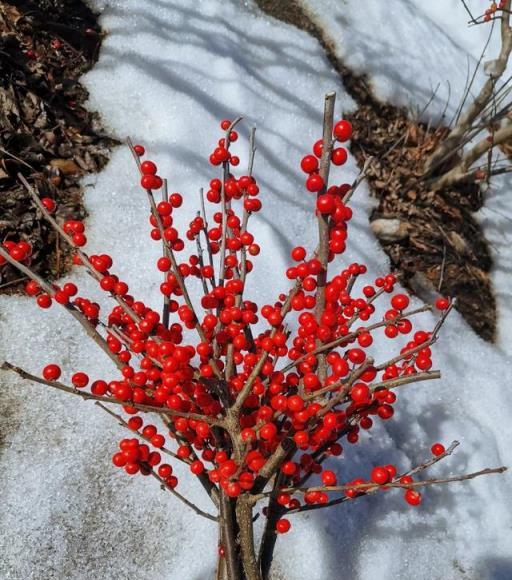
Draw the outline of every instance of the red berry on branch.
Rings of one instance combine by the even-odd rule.
[[[313,192],[317,192],[321,190],[324,186],[324,181],[322,177],[318,174],[314,173],[309,176],[306,181],[306,187],[308,191]]]
[[[339,166],[345,164],[348,158],[348,154],[346,149],[344,148],[337,148],[333,150],[331,157],[333,164]]]
[[[41,199],[41,202],[43,205],[48,211],[48,212],[52,213],[55,211],[56,207],[56,203],[53,199],[46,197]]]
[[[322,481],[324,485],[329,486],[335,486],[337,483],[337,478],[334,472],[329,470],[327,470],[322,473]]]
[[[73,375],[71,380],[73,384],[76,388],[83,388],[88,384],[89,380],[89,379],[88,375],[82,372],[78,372]]]
[[[420,493],[412,489],[407,489],[404,495],[404,498],[406,502],[413,506],[416,506],[420,504],[422,500],[422,497]]]
[[[384,467],[375,467],[371,473],[371,480],[377,484],[382,485],[388,482],[390,478],[388,470]]]
[[[313,151],[315,155],[317,158],[321,158],[323,149],[323,141],[324,140],[320,139],[316,141],[313,147]]]
[[[317,157],[310,155],[306,155],[301,161],[301,169],[306,173],[310,174],[317,171],[319,166]]]
[[[157,167],[155,163],[149,160],[145,160],[147,161],[142,162],[140,168],[141,171],[143,175],[155,175],[157,171]]]
[[[336,204],[334,196],[330,194],[322,194],[317,198],[317,202],[316,207],[319,213],[326,214],[331,214],[336,208]]]
[[[50,308],[52,304],[52,298],[47,294],[42,294],[37,297],[36,301],[39,306],[40,307],[44,309]]]
[[[435,456],[439,456],[445,453],[446,450],[444,446],[440,443],[436,443],[432,445],[431,450],[432,454]]]
[[[44,378],[45,379],[49,381],[54,381],[58,379],[61,375],[61,370],[59,366],[55,364],[50,364],[46,366],[45,366],[43,370],[42,374]]]
[[[27,295],[32,296],[36,296],[41,290],[38,284],[35,280],[31,280],[26,284],[25,289]]]
[[[134,145],[134,150],[136,154],[140,157],[144,155],[145,153],[145,149],[142,145],[138,144]]]
[[[394,309],[399,310],[403,310],[407,308],[409,304],[410,301],[408,296],[404,294],[398,294],[394,296],[393,296],[391,300],[391,304]]]
[[[195,475],[200,475],[204,470],[204,465],[201,460],[196,460],[191,463],[190,467],[190,471]]]
[[[436,308],[441,311],[449,309],[450,303],[449,299],[445,298],[438,298],[435,303]]]
[[[279,534],[283,534],[288,532],[290,530],[291,526],[289,520],[282,518],[276,522],[276,530]]]
[[[334,136],[338,141],[343,142],[347,141],[351,138],[352,134],[352,126],[350,122],[346,120],[342,120],[335,124],[333,131]]]

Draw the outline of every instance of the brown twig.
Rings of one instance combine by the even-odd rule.
[[[182,417],[199,421],[204,421],[210,425],[223,426],[224,424],[223,420],[212,418],[212,417],[196,413],[183,412],[171,409],[135,403],[130,401],[121,401],[113,397],[99,396],[85,391],[81,391],[57,381],[50,381],[32,374],[19,367],[8,362],[4,361],[0,367],[0,369],[13,372],[17,374],[23,379],[47,386],[64,392],[78,396],[85,400],[91,400],[119,405],[128,405],[138,410],[145,412],[153,412],[171,416]]]

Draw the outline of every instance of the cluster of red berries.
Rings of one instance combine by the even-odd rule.
[[[230,120],[223,120],[220,124],[222,130],[226,131],[226,137],[219,139],[217,146],[211,154],[209,158],[210,162],[213,166],[218,166],[224,163],[228,163],[233,166],[237,166],[239,163],[239,157],[231,154],[229,150],[229,145],[238,140],[238,132],[229,129],[234,125]]]
[[[325,185],[323,177],[319,174],[320,166],[319,160],[321,159],[323,151],[323,140],[319,139],[313,146],[313,154],[306,155],[301,162],[301,167],[304,172],[308,174],[305,185],[307,190],[314,193],[319,192],[323,189]],[[334,126],[333,133],[336,140],[340,142],[346,142],[351,138],[352,132],[352,127],[349,121],[341,120]],[[331,155],[331,161],[334,165],[339,166],[345,164],[348,158],[348,154],[346,149],[342,147],[333,148]],[[329,211],[325,211],[321,213],[332,213]],[[329,204],[325,200],[324,204]]]
[[[155,467],[161,463],[161,454],[157,451],[150,451],[149,445],[141,444],[137,438],[130,439],[124,439],[120,441],[119,446],[120,451],[113,455],[112,461],[115,466],[124,468],[127,474],[132,475],[139,473],[143,475],[150,475]],[[178,482],[176,477],[172,475],[172,466],[165,464],[159,466],[159,471],[164,475],[160,475],[167,485],[172,488],[176,487]]]
[[[179,483],[170,465],[162,464],[160,450],[168,439],[176,442],[176,458],[189,466],[190,472],[219,486],[231,499],[252,490],[263,469],[285,438],[293,443],[298,453],[279,464],[283,489],[316,475],[327,488],[338,484],[335,472],[324,468],[323,459],[342,455],[341,437],[351,445],[377,421],[392,418],[397,397],[388,381],[417,374],[432,368],[431,333],[414,327],[409,311],[409,296],[395,291],[397,280],[394,274],[378,277],[370,284],[359,283],[367,269],[364,264],[352,263],[321,282],[325,268],[318,254],[298,245],[291,252],[292,263],[285,275],[294,285],[288,294],[280,294],[275,302],[259,306],[243,296],[253,265],[247,256],[257,256],[261,250],[247,226],[251,214],[261,209],[258,183],[252,175],[235,176],[231,170],[240,160],[230,152],[230,145],[239,139],[231,121],[223,120],[220,128],[227,133],[210,156],[212,166],[222,165],[222,177],[211,179],[205,199],[215,207],[210,221],[204,211],[193,218],[183,238],[174,224],[174,211],[183,204],[179,192],[158,203],[150,216],[150,238],[164,243],[164,250],[155,267],[165,275],[160,288],[173,319],[166,325],[158,312],[129,294],[128,284],[112,273],[113,261],[107,253],[87,256],[80,250],[87,242],[83,222],[67,220],[63,227],[76,249],[75,262],[89,269],[102,289],[118,301],[103,321],[108,349],[119,364],[119,375],[112,380],[91,380],[83,371],[70,377],[75,389],[89,388],[94,396],[115,398],[129,417],[127,424],[137,437],[123,440],[112,461],[128,473],[157,474],[172,489]],[[321,181],[319,166],[323,144],[319,140],[300,165],[308,174],[306,188],[317,193],[317,212],[328,220],[328,263],[344,251],[352,211],[343,201],[350,185],[329,187]],[[27,291],[44,309],[54,301],[79,310],[95,328],[100,320],[100,305],[81,296],[73,283],[52,287],[52,294],[44,293],[33,280],[27,284]],[[235,454],[231,445],[221,445],[210,423],[223,416],[227,401],[235,402],[241,397],[238,425],[242,450]],[[378,333],[391,340],[409,337],[389,364],[376,365],[369,351]],[[138,414],[140,405],[174,412],[168,415],[167,433],[159,433]],[[149,192],[162,186],[154,161],[140,161],[141,186]],[[381,486],[396,480],[396,467],[387,465],[373,468],[369,482]],[[204,291],[199,306],[194,307],[186,291],[191,279],[200,280]],[[332,138],[341,143],[351,138],[352,127],[344,119],[335,124]],[[303,504],[324,504],[330,501],[329,489],[304,493]],[[284,491],[278,495],[278,504],[290,511],[301,507],[301,500]],[[206,244],[207,253],[199,250],[180,261],[176,254],[184,250],[186,241]],[[364,323],[376,317],[376,300],[382,295],[390,297],[387,308],[370,327]],[[42,370],[46,381],[58,381],[62,370],[52,363]],[[347,151],[341,147],[333,149],[330,162],[340,166],[346,161]],[[358,478],[348,484],[347,498],[365,493],[353,487],[369,481]],[[406,502],[417,506],[422,496],[410,487],[405,493]],[[275,526],[279,534],[290,530],[290,522],[282,517]],[[197,342],[183,342],[187,329],[195,329],[199,335]],[[440,297],[435,305],[441,312],[449,308],[450,300]],[[431,449],[435,456],[444,453],[444,448],[439,443]],[[144,146],[133,146],[138,158],[145,154]],[[43,202],[48,211],[56,211],[53,200]],[[405,475],[399,481],[403,484],[413,483]],[[29,258],[29,250],[19,254],[20,259]],[[267,330],[255,330],[263,320]],[[14,244],[8,250],[20,252]]]
[[[160,189],[163,184],[163,180],[157,173],[157,166],[152,160],[146,160],[141,162],[139,167],[141,175],[140,184],[146,190],[153,190]],[[135,145],[134,148],[135,153],[140,157],[145,154],[145,148],[140,145]]]
[[[485,10],[484,15],[484,21],[488,22],[489,21],[493,18],[494,14],[499,10],[504,10],[506,7],[506,0],[500,0],[500,2],[498,3],[494,1],[490,4],[489,8]]]
[[[8,251],[10,257],[19,262],[29,265],[32,252],[32,248],[31,244],[25,241],[15,242],[7,240],[8,241],[4,241],[2,245],[4,249]],[[2,256],[0,256],[0,265],[4,265],[6,263],[6,259]]]

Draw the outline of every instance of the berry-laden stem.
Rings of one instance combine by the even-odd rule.
[[[329,251],[329,216],[318,211],[318,221],[319,241],[317,257],[321,264],[322,268],[317,277],[317,285],[315,315],[319,323],[325,308],[325,288],[327,280]],[[332,92],[325,95],[323,126],[323,146],[319,174],[323,181],[323,185],[318,193],[318,197],[326,193],[328,183],[333,145],[333,132],[334,112],[336,93]],[[325,355],[320,354],[318,358],[318,364],[319,378],[322,383],[326,379],[326,371]]]
[[[164,300],[162,316],[162,323],[165,328],[169,328],[169,318],[170,296],[164,294]],[[162,196],[162,201],[168,202],[168,183],[167,179],[163,179]],[[163,249],[165,254],[165,239],[162,239]],[[164,272],[164,282],[166,281],[167,277]]]
[[[103,337],[83,314],[71,304],[65,304],[64,307],[82,326],[87,334],[107,355],[112,361],[118,369],[122,368],[122,364],[119,360],[110,350],[106,341]],[[0,256],[32,280],[36,281],[40,288],[47,292],[50,296],[54,296],[55,292],[52,286],[42,278],[36,274],[29,268],[23,264],[15,260],[0,246]]]
[[[42,203],[39,197],[21,173],[18,173],[18,178],[25,187],[31,198],[44,217],[56,232],[73,250],[78,256],[90,275],[99,282],[103,276],[93,267],[86,253],[82,251],[79,247],[75,245],[72,239],[57,222]],[[110,296],[115,300],[134,322],[140,322],[140,318],[125,301],[123,298],[111,292]]]
[[[57,381],[50,381],[34,375],[6,361],[4,361],[0,367],[0,369],[13,372],[20,376],[23,379],[47,386],[70,394],[76,395],[85,400],[90,400],[119,405],[124,405],[124,402],[113,397],[95,395],[66,385]],[[224,422],[220,419],[218,420],[208,416],[195,413],[184,412],[171,409],[136,403],[133,402],[129,405],[142,412],[164,414],[170,416],[181,417],[197,421],[203,421],[211,425],[223,426]]]

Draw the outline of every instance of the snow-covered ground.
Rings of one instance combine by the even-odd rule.
[[[257,300],[270,299],[286,288],[278,274],[286,269],[289,249],[298,242],[313,247],[312,197],[303,191],[299,159],[319,135],[324,92],[335,88],[338,93],[337,113],[353,106],[316,41],[304,33],[263,16],[248,2],[207,0],[191,3],[175,0],[110,0],[95,4],[103,11],[102,24],[108,31],[97,66],[85,77],[93,108],[101,112],[104,123],[119,139],[129,135],[144,144],[175,191],[183,192],[186,201],[177,218],[183,227],[197,208],[197,191],[212,177],[207,157],[216,139],[219,119],[242,114],[246,123],[237,147],[244,165],[248,128],[256,124],[258,150],[255,168],[262,185],[264,209],[252,225],[263,247],[254,277],[265,281]],[[122,429],[92,405],[2,377],[0,404],[7,412],[7,439],[2,452],[0,577],[8,579],[73,578],[196,580],[212,577],[217,539],[214,525],[195,518],[148,480],[127,477],[110,466],[110,456]],[[428,491],[420,508],[409,509],[397,494],[361,500],[331,511],[303,517],[280,542],[276,558],[286,580],[310,579],[476,579],[503,580],[512,577],[511,496],[508,474]],[[490,346],[476,337],[457,314],[452,315],[436,348],[436,365],[443,369],[443,380],[406,388],[394,421],[377,428],[338,463],[343,479],[368,472],[374,461],[396,462],[405,466],[423,459],[433,441],[461,440],[461,450],[431,474],[472,471],[481,467],[512,464],[510,415],[512,396],[505,382],[511,371],[510,348],[502,330],[511,327],[512,317],[506,306],[511,262],[511,200],[496,191],[481,214],[498,259],[494,276],[501,310],[499,345]],[[477,58],[482,32],[465,44],[465,16],[455,0],[334,2],[310,1],[319,19],[323,14],[350,65],[369,73],[386,98],[420,109],[430,97],[430,88],[449,79],[453,96],[464,89],[467,58]],[[147,243],[147,210],[128,151],[119,147],[104,172],[86,179],[89,250],[109,252],[134,293],[157,305],[160,275],[151,266],[159,251]],[[67,371],[83,370],[100,379],[112,370],[101,350],[88,343],[60,309],[44,314],[27,298],[0,297],[0,327],[3,357],[37,373],[48,362],[61,362]],[[346,260],[367,262],[370,277],[387,271],[387,260],[368,230],[368,193],[362,186],[353,202],[355,214]],[[84,274],[72,275],[88,295],[97,291]],[[352,161],[342,169],[348,182],[358,173]],[[192,484],[186,493],[206,506],[200,490]],[[434,105],[440,113],[444,106],[442,98]]]

